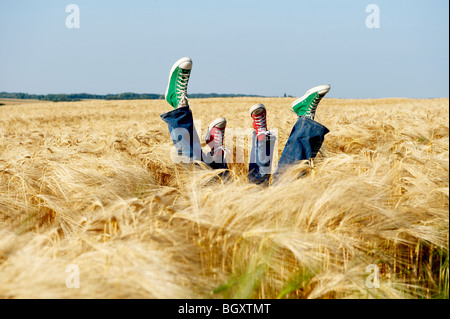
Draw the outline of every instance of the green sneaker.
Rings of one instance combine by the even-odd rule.
[[[190,75],[192,67],[192,60],[187,57],[178,60],[172,67],[170,72],[169,79],[165,95],[166,100],[171,106],[175,108],[183,106],[188,106],[187,92],[187,88]]]
[[[293,110],[298,116],[302,116],[307,117],[314,120],[315,115],[317,107],[322,98],[328,93],[330,89],[330,85],[321,85],[308,90],[304,96],[298,99],[291,104]]]

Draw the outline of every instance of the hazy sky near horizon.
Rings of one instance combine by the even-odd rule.
[[[285,0],[259,1],[233,0],[221,1],[193,0],[189,1],[157,0],[142,1],[94,0],[0,0],[0,91],[37,94],[60,93],[85,93],[100,94],[130,92],[164,94],[170,68],[179,57],[190,56],[194,62],[189,88],[190,93],[213,93],[256,94],[265,96],[302,95],[312,86],[329,83],[332,87],[328,97],[347,98],[409,97],[414,98],[449,97],[449,2],[445,0],[325,0],[305,1]],[[66,7],[70,4],[77,4],[80,10],[80,27],[69,29],[66,25]],[[371,13],[365,12],[368,4],[376,4],[380,10],[380,28],[367,28],[366,19]]]

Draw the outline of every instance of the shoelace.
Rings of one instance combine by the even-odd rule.
[[[224,129],[220,129],[216,127],[212,129],[214,130],[212,133],[214,137],[214,147],[212,148],[219,148],[223,146],[224,133]]]
[[[214,140],[216,145],[223,145],[223,136],[222,131],[218,130],[215,132],[220,131],[220,134],[215,134],[214,136]]]
[[[177,81],[176,90],[176,94],[180,96],[180,103],[183,101],[188,101],[187,96],[187,92],[186,94],[188,82],[189,81],[190,73],[180,73],[178,78]]]
[[[187,97],[187,95],[184,91],[183,93],[181,93],[180,99],[178,105],[178,106],[183,105],[187,105],[189,104],[188,100],[189,101]]]
[[[266,126],[266,117],[263,111],[259,115],[255,115],[254,120],[256,128],[257,128],[258,134],[257,134],[258,136],[262,134],[268,134],[265,132],[268,132]]]
[[[224,155],[224,157],[225,159],[227,155],[230,154],[230,150],[227,148],[223,146],[221,146],[219,147],[214,149],[214,150],[213,154],[216,155],[219,150],[222,150]]]
[[[223,146],[223,142],[224,134],[223,130],[216,128],[213,134],[214,134],[214,140],[215,146],[211,149],[213,149],[213,153],[214,157],[221,149],[223,151],[224,159],[226,158],[227,154],[231,153],[230,152],[230,150]]]
[[[271,132],[269,131],[261,131],[263,132],[259,132],[257,135],[257,137],[261,135],[266,135],[267,136],[271,134]]]
[[[323,95],[319,95],[319,93],[314,99],[311,104],[311,106],[308,110],[306,114],[306,116],[312,119],[314,118],[317,107],[319,103],[323,97]]]

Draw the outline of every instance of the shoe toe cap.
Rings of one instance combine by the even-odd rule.
[[[181,68],[187,70],[191,70],[192,68],[192,61],[188,60],[188,61],[183,62],[178,66]]]

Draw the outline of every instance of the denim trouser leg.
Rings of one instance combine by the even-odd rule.
[[[262,141],[259,141],[256,136],[256,132],[253,131],[252,141],[252,145],[250,157],[249,170],[248,177],[250,182],[257,184],[265,184],[268,182],[271,175],[271,171],[273,155],[274,147],[276,139],[276,135],[270,134],[266,135]]]
[[[323,143],[325,135],[330,131],[326,127],[319,123],[303,116],[299,116],[298,119],[293,128],[287,142],[280,158],[275,178],[289,165],[302,160],[307,160],[315,157]]]
[[[202,161],[214,169],[227,169],[227,164],[223,159],[214,161],[211,153],[204,154],[202,151],[199,137],[193,123],[193,115],[188,105],[184,107],[180,107],[169,112],[160,115],[163,121],[167,123],[170,134],[179,158],[176,159],[183,163],[197,161]]]

